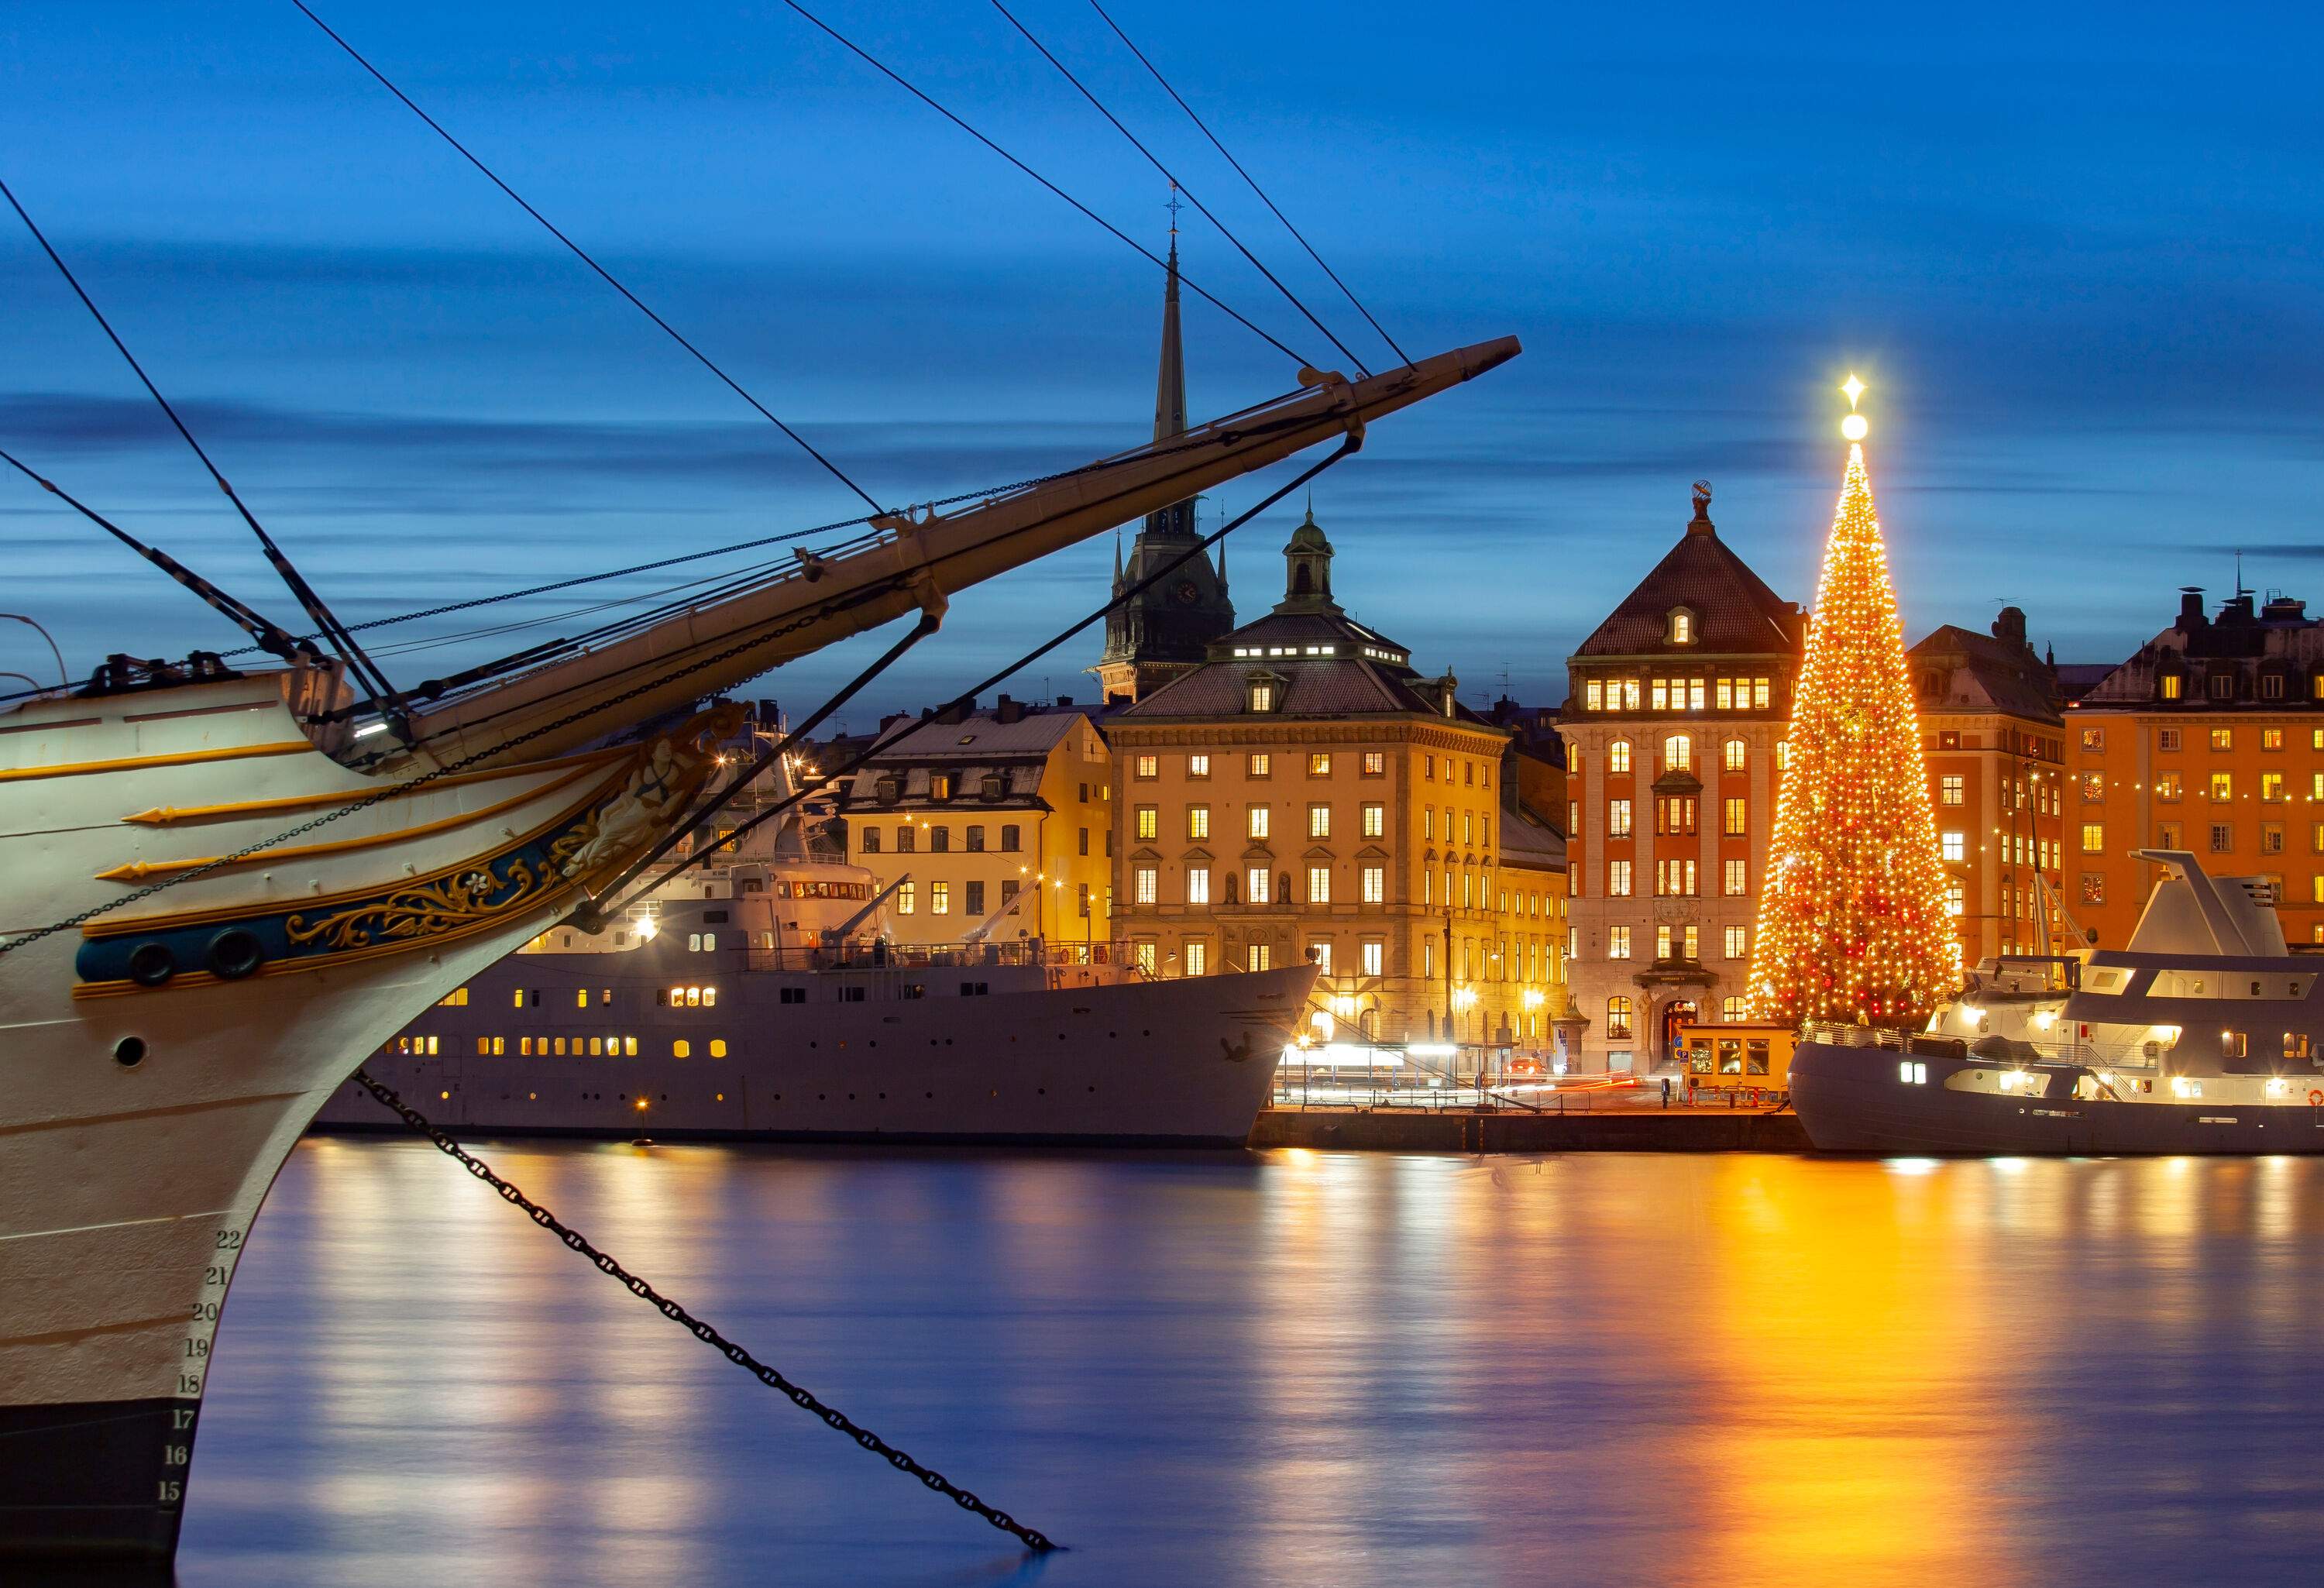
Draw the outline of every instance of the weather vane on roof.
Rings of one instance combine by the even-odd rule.
[[[1179,198],[1177,184],[1173,180],[1170,184],[1170,196],[1165,207],[1171,212],[1170,235],[1175,239],[1178,232],[1177,215],[1184,207]]]

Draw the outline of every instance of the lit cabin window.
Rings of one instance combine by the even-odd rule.
[[[1691,610],[1682,607],[1673,609],[1668,615],[1668,641],[1674,644],[1692,644],[1696,638],[1695,616]]]
[[[715,1039],[710,1041],[708,1050],[710,1057],[722,1058],[727,1056],[727,1045],[724,1039]]]
[[[684,1058],[690,1056],[690,1043],[685,1039],[676,1039],[671,1046],[674,1057]]]

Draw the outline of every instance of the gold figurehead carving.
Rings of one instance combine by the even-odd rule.
[[[546,845],[539,861],[521,854],[504,862],[490,860],[433,882],[405,887],[310,919],[296,913],[285,919],[285,931],[293,945],[315,945],[330,951],[363,948],[391,941],[411,942],[460,930],[517,908],[539,903],[626,863],[684,819],[716,765],[715,744],[740,729],[744,715],[739,704],[724,703],[698,714],[676,731],[638,745],[621,789]]]

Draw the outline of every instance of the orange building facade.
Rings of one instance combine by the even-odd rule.
[[[2264,876],[2273,882],[2286,939],[2295,945],[2324,945],[2324,623],[2306,616],[2302,602],[2240,592],[2207,617],[2200,589],[2184,589],[2178,620],[2066,707],[2066,894],[2074,917],[2105,947],[2125,944],[2160,872],[2132,855],[2139,848],[2190,850],[2213,875]]]
[[[1999,954],[2045,954],[2037,913],[2037,878],[2059,890],[2065,854],[2065,734],[2056,672],[2030,647],[2024,612],[2008,606],[1985,636],[1950,624],[1940,628],[1908,651],[1950,912],[1956,919],[1965,966]]]

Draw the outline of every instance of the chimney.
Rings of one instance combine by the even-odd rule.
[[[2204,586],[2181,586],[2179,616],[2175,626],[2182,632],[2191,632],[2207,626],[2202,600]]]
[[[1013,699],[1010,695],[1003,693],[998,698],[995,713],[996,719],[1000,724],[1008,725],[1018,723],[1023,719],[1026,708],[1024,703]]]
[[[2025,613],[2015,605],[2002,607],[1990,630],[1995,638],[2016,649],[2028,649]]]
[[[1056,706],[1061,709],[1070,709],[1074,705],[1074,699],[1072,696],[1061,695],[1056,697]]]
[[[882,735],[898,725],[910,720],[909,713],[899,713],[889,714],[881,719],[878,732]]]

